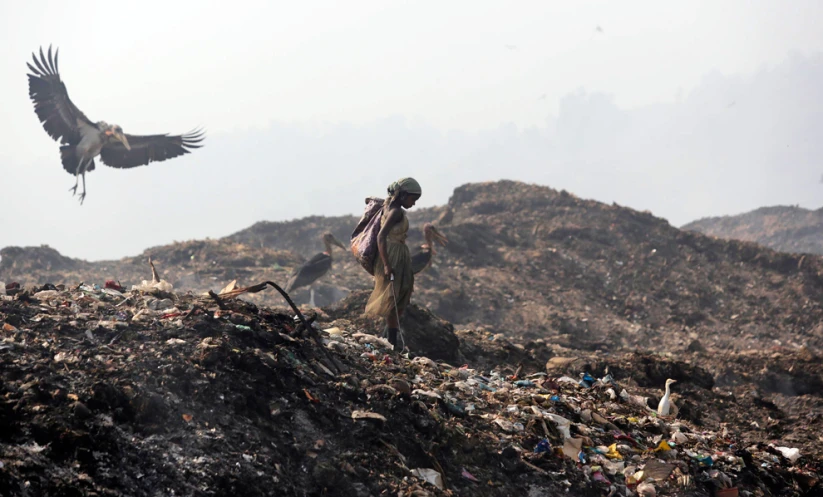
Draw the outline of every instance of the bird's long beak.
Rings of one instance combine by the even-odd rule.
[[[332,243],[343,249],[347,249],[347,248],[343,243],[336,239],[337,238],[332,237]]]
[[[432,235],[433,240],[437,241],[441,246],[445,246],[448,241],[448,240],[443,234],[439,232],[436,228],[432,227],[431,230],[433,237]]]
[[[125,134],[121,133],[117,133],[115,132],[114,134],[115,138],[116,138],[123,143],[127,150],[130,150],[130,146],[126,137]]]

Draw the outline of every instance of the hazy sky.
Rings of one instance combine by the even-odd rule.
[[[362,196],[381,194],[391,178],[419,175],[426,193],[419,206],[443,204],[453,188],[465,182],[508,177],[572,189],[577,183],[558,184],[545,174],[542,157],[507,175],[506,158],[475,170],[467,157],[483,160],[485,132],[500,138],[510,126],[515,140],[549,139],[563,98],[581,88],[613,95],[616,107],[628,110],[675,102],[698,86],[712,71],[745,77],[784,62],[792,51],[807,54],[823,51],[823,3],[818,1],[628,2],[466,1],[236,2],[145,1],[139,3],[30,1],[0,3],[0,81],[4,118],[0,123],[0,178],[4,202],[0,214],[0,246],[49,244],[67,255],[89,259],[118,258],[170,241],[227,235],[259,220],[280,220],[312,214],[360,213]],[[186,157],[126,171],[100,166],[87,176],[88,195],[82,208],[68,191],[74,180],[60,167],[58,145],[42,130],[28,98],[26,72],[32,51],[51,43],[60,48],[60,70],[72,99],[91,119],[120,124],[127,133],[183,132],[202,124],[207,130],[206,147]],[[749,203],[706,204],[695,191],[697,206],[667,204],[660,192],[636,203],[679,225],[699,216],[742,211]],[[416,150],[417,138],[439,133],[437,150]],[[621,198],[582,187],[572,192],[607,202]],[[418,174],[415,159],[428,161]],[[347,147],[346,129],[357,146]],[[317,151],[320,144],[339,147]],[[364,147],[363,136],[376,141]]]

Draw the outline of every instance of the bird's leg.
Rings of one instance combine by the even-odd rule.
[[[310,300],[309,305],[313,308],[316,306],[315,301],[315,294],[314,285],[310,285]]]
[[[82,206],[84,199],[86,195],[85,173],[85,171],[84,170],[81,174],[82,176],[83,187],[83,191],[80,196],[80,202]]]
[[[78,185],[80,176],[83,175],[83,192],[81,195],[81,205],[85,194],[85,179],[84,175],[85,171],[85,167],[88,165],[89,161],[82,157],[79,160],[77,168],[75,174],[76,181],[74,186],[70,190],[75,196]]]
[[[82,165],[83,165],[83,157],[81,157],[78,162],[78,165],[75,172],[75,177],[76,181],[74,186],[68,190],[72,192],[74,196],[76,194],[76,190],[78,186],[80,173]]]

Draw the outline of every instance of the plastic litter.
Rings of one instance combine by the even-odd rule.
[[[801,456],[799,449],[795,448],[784,447],[775,447],[784,457],[788,459],[794,464]]]
[[[442,475],[437,471],[433,469],[427,468],[419,468],[415,469],[411,469],[411,473],[417,477],[435,486],[442,491],[443,488],[443,482]]]
[[[477,483],[480,481],[464,468],[462,468],[461,475],[461,477],[467,480]]]
[[[552,449],[548,439],[544,439],[539,442],[538,443],[535,447],[534,450],[535,453],[539,453],[550,452]]]

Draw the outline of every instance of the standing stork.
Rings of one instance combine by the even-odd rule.
[[[93,122],[72,102],[58,72],[58,48],[53,57],[50,45],[47,57],[40,47],[40,59],[33,53],[35,67],[28,63],[29,94],[39,120],[47,133],[60,144],[61,161],[64,169],[75,176],[75,185],[69,190],[76,194],[80,176],[83,181],[83,191],[80,195],[81,205],[86,195],[85,174],[95,169],[94,159],[99,155],[103,164],[116,168],[131,168],[169,159],[188,153],[192,149],[201,147],[200,143],[203,139],[202,131],[197,130],[181,135],[158,134],[154,135],[135,135],[125,134],[120,126],[102,121]]]
[[[317,254],[293,271],[285,289],[286,292],[308,285],[310,290],[310,306],[315,307],[315,296],[314,283],[329,272],[332,266],[332,244],[333,244],[343,249],[347,249],[340,241],[335,238],[333,234],[327,232],[322,236],[322,240],[325,246],[325,251]]]
[[[415,274],[419,273],[427,268],[431,265],[435,251],[435,241],[444,247],[448,241],[431,223],[426,223],[423,228],[423,232],[425,241],[411,257],[413,273]]]

